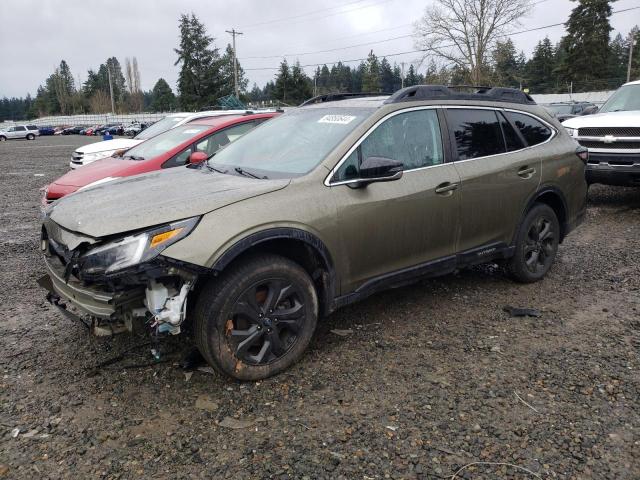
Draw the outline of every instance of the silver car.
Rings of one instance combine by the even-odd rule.
[[[5,141],[11,139],[21,139],[34,140],[36,136],[39,136],[39,131],[37,126],[33,125],[15,125],[4,129],[0,129],[0,141]]]

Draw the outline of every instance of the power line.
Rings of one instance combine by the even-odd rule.
[[[501,38],[542,30],[567,24],[562,22],[528,29],[497,36]],[[314,67],[321,66],[326,64],[347,63],[366,60],[367,57],[346,60],[328,61],[320,63],[300,65],[302,67]],[[390,57],[430,51],[426,49],[418,49],[409,51],[386,54],[380,57]],[[318,53],[325,53],[329,51],[334,51],[346,49],[355,47],[354,45],[350,46],[333,49],[314,52],[308,52],[298,55],[308,55]],[[244,68],[245,71],[256,71],[277,70],[281,67]],[[394,40],[403,37],[391,37],[393,38],[372,42],[364,43],[356,46],[362,46]],[[637,6],[612,12],[612,15],[629,11],[640,9],[640,6]],[[295,56],[295,54],[290,55],[285,55],[262,57],[263,58],[280,58],[290,56]],[[440,48],[446,48],[455,47],[455,44],[441,46]],[[542,0],[536,3],[541,3],[548,0]],[[405,37],[412,36],[407,34]]]
[[[358,0],[344,4],[332,7],[329,7],[317,10],[294,16],[275,19],[265,21],[252,24],[245,25],[241,25],[241,28],[251,28],[257,26],[270,24],[299,18],[331,10],[342,8],[351,5],[361,3],[369,0]]]
[[[290,24],[298,23],[315,20],[319,20],[360,10],[365,9],[385,3],[388,3],[394,0],[377,0],[370,4],[361,6],[358,7],[331,13],[315,17],[305,18],[292,21],[288,21],[293,17],[274,20],[267,22],[263,22],[259,24],[253,24],[259,27],[243,27],[243,28],[252,30],[262,28],[275,23],[281,23],[286,21]],[[303,17],[308,16],[311,14],[305,14],[297,17]],[[341,6],[332,8],[341,8],[345,6]],[[352,2],[355,3],[362,3],[360,2]]]
[[[330,49],[317,51],[287,54],[280,55],[262,56],[244,57],[239,60],[254,59],[265,59],[278,58],[300,56],[310,55],[320,53],[326,53],[348,49],[363,46],[378,44],[405,38],[412,37],[413,34],[404,35],[376,41],[363,43]]]

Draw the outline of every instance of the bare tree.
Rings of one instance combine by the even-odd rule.
[[[129,101],[129,105],[132,110],[141,111],[143,106],[143,97],[140,85],[140,74],[136,56],[131,60],[127,57],[125,60],[125,76],[127,84],[127,88],[130,95]]]
[[[479,85],[488,80],[488,63],[496,40],[511,31],[530,10],[532,6],[532,0],[435,0],[433,5],[426,8],[423,18],[414,25],[416,46],[425,52],[425,57],[433,56],[461,70],[468,71],[470,80],[474,85]]]

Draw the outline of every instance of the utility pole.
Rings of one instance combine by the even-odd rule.
[[[628,62],[627,79],[627,83],[630,82],[632,66],[633,52],[635,43],[636,43],[635,35],[633,34],[636,33],[632,30],[630,34],[630,42],[629,57]]]
[[[242,32],[235,31],[235,29],[230,30],[225,32],[232,35],[233,62],[234,76],[234,89],[236,98],[239,98],[238,73],[237,68],[236,41],[236,35],[242,35]]]
[[[405,76],[404,74],[405,62],[401,62],[401,88],[404,88],[404,82]]]
[[[111,105],[112,114],[115,114],[115,108],[113,92],[112,80],[110,71],[110,67],[108,63],[107,64],[108,77],[110,93]]]

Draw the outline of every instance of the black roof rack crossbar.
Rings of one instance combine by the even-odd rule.
[[[537,103],[526,93],[517,89],[501,87],[479,86],[469,86],[465,85],[457,86],[431,85],[417,85],[398,90],[384,102],[388,104],[413,101],[430,100],[481,100],[535,105]]]
[[[389,93],[371,92],[363,92],[359,93],[331,93],[319,95],[308,99],[298,106],[304,106],[318,103],[322,103],[332,101],[337,101],[355,98],[368,97],[389,96]]]

